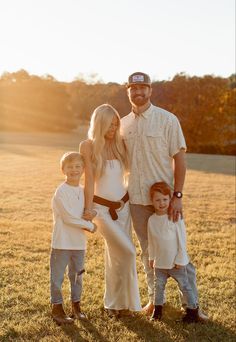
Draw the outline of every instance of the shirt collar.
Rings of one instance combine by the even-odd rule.
[[[143,112],[139,115],[138,115],[133,112],[132,111],[134,118],[141,117],[141,116],[146,119],[147,119],[149,115],[150,115],[152,111],[153,105],[151,104],[147,110]]]

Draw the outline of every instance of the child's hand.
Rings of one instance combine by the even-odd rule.
[[[180,269],[184,267],[185,266],[175,264],[175,268],[178,269]]]
[[[150,268],[152,268],[153,270],[154,266],[154,260],[149,260],[149,264]]]
[[[95,233],[97,229],[97,225],[96,224],[92,222],[92,226],[93,225],[91,229],[91,227],[87,228],[89,227],[83,227],[82,229],[90,233]]]
[[[91,209],[85,209],[82,218],[86,220],[92,221],[92,220],[97,214],[97,212],[95,210]]]
[[[92,232],[93,233],[95,233],[97,230],[97,226],[93,221],[94,228]]]

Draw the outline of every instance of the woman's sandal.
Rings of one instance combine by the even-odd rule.
[[[119,317],[120,311],[119,310],[111,309],[105,309],[105,311],[109,317]]]

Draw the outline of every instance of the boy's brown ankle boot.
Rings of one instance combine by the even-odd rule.
[[[186,315],[182,318],[184,319],[182,319],[184,323],[195,323],[199,321],[198,312],[198,308],[193,309],[187,308],[186,311]]]
[[[86,315],[81,311],[80,303],[79,301],[77,302],[72,302],[72,313],[71,317],[75,319],[86,319]]]
[[[75,321],[74,320],[66,315],[64,310],[62,304],[52,304],[52,315],[53,319],[58,325],[65,324],[71,324]]]
[[[150,319],[150,320],[154,321],[155,320],[161,320],[162,316],[162,305],[155,305],[155,307],[152,315]]]

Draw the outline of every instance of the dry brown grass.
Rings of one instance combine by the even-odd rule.
[[[51,218],[50,201],[55,188],[63,179],[58,166],[58,161],[63,152],[77,147],[79,142],[86,135],[84,131],[72,137],[51,135],[5,135],[0,146],[1,159],[0,176],[1,181],[0,222],[1,269],[0,274],[0,341],[9,341],[143,341],[235,341],[235,246],[234,161],[233,157],[198,155],[188,155],[189,170],[187,175],[184,200],[188,237],[188,247],[189,253],[197,269],[201,306],[209,315],[211,319],[207,325],[196,324],[185,327],[181,324],[177,324],[174,319],[180,317],[178,290],[173,281],[168,282],[167,295],[168,303],[166,307],[163,322],[153,324],[140,315],[135,318],[110,319],[102,312],[103,300],[103,241],[98,234],[89,237],[86,268],[87,272],[84,278],[83,307],[91,320],[86,323],[78,322],[72,327],[57,327],[50,318],[49,292],[49,259],[51,232]],[[137,262],[142,303],[146,304],[147,296],[143,271],[139,256],[140,252],[137,244]],[[66,280],[64,288],[66,307],[69,311],[69,302],[68,281]]]

